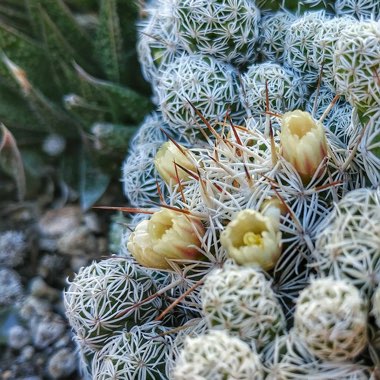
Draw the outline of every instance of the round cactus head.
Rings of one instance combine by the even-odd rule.
[[[258,38],[258,22],[261,14],[252,1],[246,0],[235,1],[233,0],[175,0],[173,8],[175,17],[178,23],[179,29],[178,34],[181,42],[188,52],[193,53],[213,56],[223,61],[241,65],[246,63],[253,59],[255,52],[254,46]]]
[[[328,278],[314,280],[309,286],[302,291],[298,299],[294,319],[294,328],[296,333],[314,355],[323,360],[336,361],[347,361],[356,357],[365,347],[367,343],[367,320],[368,316],[367,301],[363,299],[358,290],[352,285],[345,281]]]
[[[64,295],[66,314],[75,333],[81,341],[82,345],[94,350],[100,349],[110,336],[121,329],[148,322],[157,317],[161,302],[158,298],[135,307],[137,303],[154,294],[156,290],[153,280],[144,270],[132,264],[130,260],[117,257],[112,258],[98,262],[81,269],[71,282]]]
[[[285,328],[285,319],[280,306],[270,286],[271,284],[259,270],[249,267],[239,267],[231,263],[226,263],[223,268],[213,272],[207,277],[201,292],[201,297],[204,313],[211,329],[225,329],[232,335],[237,336],[241,339],[257,349],[261,349],[272,340],[277,333],[281,333]]]

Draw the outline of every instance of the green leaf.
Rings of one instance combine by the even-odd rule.
[[[119,83],[121,80],[125,66],[125,62],[123,54],[123,45],[117,9],[117,0],[101,0],[99,19],[99,24],[95,41],[95,46],[100,63],[106,75],[108,80]]]
[[[91,76],[80,67],[76,65],[77,72],[82,85],[82,95],[88,102],[95,103],[95,102],[101,107],[107,109],[106,121],[109,121],[116,124],[123,124],[138,123],[142,121],[147,113],[151,112],[152,106],[150,100],[146,97],[127,87],[114,84],[110,82],[100,80]]]
[[[101,150],[103,154],[106,153],[114,155],[125,155],[128,148],[130,138],[135,134],[138,129],[138,126],[131,126],[119,125],[108,123],[97,123],[91,127],[91,131],[93,138],[95,142],[95,147],[99,150]]]
[[[65,38],[71,46],[76,48],[79,53],[85,55],[90,56],[92,55],[90,38],[82,27],[77,22],[74,16],[70,10],[62,0],[27,0],[27,7],[36,33],[41,39],[42,33],[42,26],[41,22],[42,10],[44,10],[60,32]]]
[[[80,166],[80,203],[83,210],[87,210],[103,195],[107,188],[110,182],[111,177],[101,169],[97,165],[94,161],[92,156],[88,151],[84,151]]]
[[[2,60],[6,65],[10,73],[19,85],[22,93],[30,108],[34,113],[41,125],[47,132],[55,132],[63,136],[74,136],[79,134],[78,126],[73,119],[68,116],[62,109],[52,102],[40,91],[31,84],[24,70],[23,70],[8,58],[8,57],[4,55]]]
[[[0,120],[1,120],[12,129],[13,129],[15,137],[17,138],[17,132],[25,133],[26,130],[35,131],[41,132],[40,125],[26,102],[17,91],[0,86]]]
[[[43,51],[42,46],[38,43],[27,36],[19,32],[13,28],[5,24],[0,23],[0,51],[6,52],[9,59],[15,62],[15,64],[23,68],[27,72],[32,82],[41,84],[42,83],[46,83],[49,77],[49,71]],[[14,79],[4,63],[5,62],[0,61],[0,76],[3,83],[13,88],[17,88],[17,85]]]

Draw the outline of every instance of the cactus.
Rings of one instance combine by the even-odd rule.
[[[164,120],[168,123],[171,128],[175,128],[180,133],[186,133],[189,135],[195,135],[197,130],[193,127],[198,124],[201,125],[201,120],[191,108],[191,104],[200,109],[204,117],[213,120],[223,120],[230,106],[234,118],[238,120],[242,115],[242,107],[239,100],[236,73],[233,67],[218,61],[212,57],[196,55],[190,56],[183,54],[178,57],[162,71],[160,80],[157,86],[158,95],[160,107]],[[228,98],[228,104],[225,103]]]
[[[314,254],[315,262],[321,274],[332,276],[337,279],[346,280],[350,282],[367,295],[371,295],[379,282],[379,259],[380,251],[377,243],[379,218],[379,205],[380,195],[379,190],[359,189],[348,194],[337,204],[335,209],[320,227],[320,231],[317,235],[316,250]]]
[[[342,34],[336,44],[335,53],[333,57],[334,77],[338,91],[345,95],[350,104],[356,107],[361,115],[370,109],[378,107],[380,86],[379,80],[377,79],[380,66],[379,53],[380,30],[379,23],[372,21],[362,21],[364,22],[354,23],[349,27],[342,30]],[[360,46],[359,51],[356,46]]]
[[[289,12],[277,12],[274,14],[267,14],[262,17],[260,21],[260,51],[263,57],[268,61],[284,63],[285,55],[286,54],[284,44],[287,30],[295,19],[295,16]]]
[[[246,108],[248,113],[255,117],[265,116],[266,107],[269,106],[269,111],[280,114],[286,111],[303,108],[308,91],[300,75],[292,70],[284,68],[278,64],[268,63],[261,64],[255,64],[250,66],[245,74],[241,78],[241,102]],[[268,91],[268,95],[269,105],[266,104],[266,91]]]
[[[223,268],[210,273],[201,292],[203,310],[210,329],[224,329],[234,336],[238,337],[258,350],[266,346],[276,334],[281,334],[285,328],[285,319],[280,306],[268,282],[260,271],[254,268],[241,268],[235,265],[226,263]]]
[[[92,377],[98,379],[107,379],[115,377],[120,377],[139,380],[148,379],[166,379],[165,371],[166,365],[166,357],[169,351],[171,342],[171,337],[167,335],[159,336],[166,331],[156,326],[145,325],[144,327],[135,326],[129,331],[123,331],[109,341],[94,357],[92,369]]]
[[[136,369],[133,358],[143,352],[152,378],[183,379],[187,378],[350,379],[375,378],[377,369],[375,322],[377,317],[378,261],[378,224],[379,147],[377,59],[376,54],[377,23],[373,20],[359,21],[348,15],[333,17],[333,1],[242,1],[157,0],[150,2],[143,8],[138,47],[143,74],[152,86],[153,100],[160,112],[147,117],[136,133],[123,167],[122,179],[129,206],[120,209],[134,214],[122,234],[120,254],[128,267],[150,279],[152,290],[116,299],[128,302],[131,314],[127,321],[112,317],[109,323],[116,327],[105,334],[94,329],[88,336],[72,322],[85,366],[95,377],[117,376],[143,378],[145,372]],[[82,94],[67,100],[74,108],[83,103]],[[157,338],[147,343],[143,335],[157,332]],[[86,299],[86,289],[80,288],[75,299]],[[87,340],[97,343],[96,350],[84,347]],[[146,318],[133,318],[142,307]],[[129,344],[134,339],[141,343],[142,350]],[[168,345],[164,350],[159,343],[167,338]],[[158,356],[157,367],[153,369],[149,366]],[[168,355],[165,369],[161,353]]]
[[[285,62],[295,70],[300,72],[306,84],[312,87],[316,85],[320,68],[314,66],[313,59],[313,49],[316,36],[328,19],[324,11],[318,12],[310,12],[306,14],[298,19],[294,20],[287,31],[285,39]]]
[[[263,369],[258,355],[251,351],[248,345],[236,338],[229,336],[225,331],[211,331],[206,335],[190,338],[185,341],[185,346],[174,370],[173,375],[173,380],[180,380],[192,378],[221,379],[233,377],[243,380],[260,380],[264,378]]]
[[[121,328],[131,328],[133,325],[150,321],[157,315],[161,304],[159,298],[137,308],[132,308],[138,299],[142,300],[156,292],[153,280],[148,274],[141,269],[134,267],[128,260],[117,257],[113,257],[82,269],[76,276],[65,294],[66,314],[82,346],[91,351],[99,350],[107,340],[111,336]],[[156,313],[151,310],[152,304],[156,309]],[[112,293],[112,297],[107,296]]]
[[[237,65],[242,65],[250,61],[255,54],[254,45],[257,41],[259,32],[258,25],[260,14],[253,2],[246,0],[242,0],[238,3],[232,0],[213,0],[209,1],[199,0],[175,0],[173,6],[173,12],[174,18],[177,23],[178,33],[179,40],[188,52],[212,56]]]
[[[358,20],[364,19],[368,19],[373,18],[378,20],[380,16],[380,5],[377,1],[373,0],[335,0],[335,11],[338,16],[349,15],[355,16]]]
[[[310,285],[301,292],[296,304],[294,327],[295,332],[313,354],[322,360],[339,362],[340,361],[347,361],[356,357],[365,347],[367,343],[367,326],[368,310],[367,301],[362,298],[358,290],[352,285],[347,282],[330,278],[314,280]]]

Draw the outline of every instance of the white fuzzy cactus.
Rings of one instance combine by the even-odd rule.
[[[180,133],[185,132],[189,134],[196,134],[197,126],[204,127],[203,123],[191,106],[189,102],[191,102],[205,118],[211,121],[219,120],[223,120],[230,106],[233,119],[242,114],[242,107],[240,103],[236,78],[236,72],[233,67],[225,64],[210,57],[198,55],[190,56],[183,54],[177,58],[163,71],[161,80],[157,89],[159,97],[160,109],[165,121]]]
[[[379,76],[378,25],[374,1],[290,0],[156,0],[147,2],[145,20],[140,22],[139,53],[145,77],[151,82],[154,99],[163,115],[148,116],[132,142],[123,175],[125,192],[134,211],[154,214],[150,218],[136,214],[125,231],[122,242],[123,281],[131,280],[121,289],[122,280],[112,280],[112,270],[102,261],[79,273],[77,292],[72,285],[66,295],[66,303],[85,368],[96,378],[151,378],[176,380],[263,379],[358,380],[374,378],[378,361],[375,351],[378,346],[374,323],[377,317],[377,290],[380,282],[379,229],[379,190],[354,189],[379,186]],[[346,6],[351,4],[363,14],[370,12],[372,21],[356,20]],[[345,4],[344,17],[332,17],[333,4]],[[159,129],[164,129],[178,144],[171,141]],[[152,319],[160,319],[159,325],[151,325]],[[231,256],[237,264],[225,263]],[[193,229],[182,228],[191,221]],[[316,86],[322,65],[321,82]]]
[[[351,133],[351,139],[352,145],[357,144],[358,146],[358,152],[354,161],[361,167],[373,188],[380,187],[380,111],[374,107],[373,111],[367,112],[364,116],[365,120],[364,124],[359,121],[359,116],[356,111],[352,113],[351,124],[351,130],[356,133]]]
[[[146,80],[156,83],[160,76],[162,69],[166,67],[174,58],[177,55],[183,50],[180,45],[176,31],[176,24],[171,14],[171,8],[168,2],[162,1],[158,1],[147,8],[148,17],[140,22],[137,26],[139,34],[139,38],[137,46],[137,50],[143,75]]]
[[[358,19],[379,19],[380,15],[380,3],[376,0],[335,0],[335,11],[338,16],[349,15],[355,16]]]
[[[169,335],[164,335],[165,329],[158,326],[148,324],[143,327],[137,326],[133,327],[130,331],[122,331],[110,340],[100,351],[96,353],[92,363],[92,378],[102,380],[114,379],[119,378],[140,380],[151,379],[163,380],[167,379],[165,370],[166,366],[166,358],[169,352],[172,340]]]
[[[134,308],[134,304],[153,294],[156,290],[153,280],[144,270],[135,266],[128,260],[116,256],[97,263],[95,262],[86,268],[82,268],[75,277],[66,291],[64,299],[66,310],[66,314],[73,329],[83,347],[94,351],[99,350],[112,334],[122,329],[149,322],[157,316],[162,303],[158,298]]]
[[[176,364],[173,374],[173,380],[197,380],[206,379],[221,380],[225,379],[254,380],[260,380],[264,379],[264,372],[259,357],[256,353],[252,352],[248,345],[235,337],[231,337],[224,331],[211,331],[206,335],[202,335],[192,338],[187,338],[185,342],[185,346]]]
[[[323,69],[322,74],[322,82],[327,86],[335,93],[337,92],[334,76],[334,68],[333,61],[337,42],[341,36],[342,32],[345,28],[350,27],[357,22],[352,18],[347,16],[345,17],[328,19],[320,25],[320,29],[315,36],[313,47],[313,66],[317,69]]]
[[[260,21],[260,52],[267,61],[284,63],[285,48],[284,44],[287,30],[296,17],[292,13],[286,12],[277,12],[273,14],[271,13],[263,16]]]
[[[173,0],[173,10],[178,26],[178,36],[182,44],[189,53],[195,53],[213,56],[221,60],[239,65],[245,64],[253,59],[255,55],[255,51],[254,46],[258,38],[259,30],[258,25],[260,13],[252,1],[246,0],[241,0],[238,2],[234,0]]]
[[[314,280],[308,287],[303,290],[298,298],[294,318],[294,325],[295,333],[306,345],[313,354],[323,360],[338,361],[346,361],[355,358],[367,345],[367,333],[368,303],[354,286],[345,281],[328,278]]]
[[[360,189],[349,193],[337,204],[335,209],[320,227],[320,231],[317,235],[316,248],[314,253],[315,263],[321,274],[333,276],[335,278],[349,281],[364,293],[371,294],[380,282],[380,260],[379,237],[380,213],[380,190]]]
[[[301,76],[296,72],[288,68],[284,68],[278,64],[269,63],[256,64],[249,66],[247,72],[241,76],[241,102],[246,108],[248,113],[255,117],[264,117],[267,105],[270,111],[276,113],[282,113],[290,110],[299,109],[303,107],[308,92]],[[266,104],[266,93],[268,96],[269,104]]]
[[[300,338],[296,334],[292,328],[287,335],[277,336],[272,343],[267,346],[262,355],[263,361],[267,375],[266,380],[297,380],[301,379],[324,380],[336,379],[343,380],[368,380],[370,377],[370,369],[362,365],[349,362],[341,363],[329,361],[322,361],[310,352]]]
[[[315,67],[313,60],[313,50],[316,36],[328,19],[324,11],[318,12],[309,12],[294,21],[287,30],[285,41],[285,47],[286,63],[294,69],[300,72],[306,84],[312,86],[316,84],[318,77],[320,68]]]
[[[230,263],[226,263],[223,268],[210,273],[207,277],[201,292],[201,297],[204,313],[211,329],[225,329],[232,335],[238,337],[252,346],[261,349],[271,341],[275,335],[284,331],[285,327],[285,319],[280,306],[271,288],[270,283],[258,269],[247,267],[242,268]]]
[[[166,372],[171,380],[173,376],[173,371],[176,365],[176,361],[177,361],[184,347],[186,341],[190,338],[194,338],[205,335],[209,330],[207,322],[204,318],[195,318],[190,320],[180,328],[178,332],[173,341],[171,348],[170,353],[167,357],[167,363]]]
[[[333,59],[334,77],[338,92],[344,94],[349,102],[354,106],[358,108],[359,112],[363,113],[369,109],[379,107],[380,99],[380,22],[370,21],[361,21],[363,22],[354,23],[349,27],[342,29],[341,36],[336,44]]]

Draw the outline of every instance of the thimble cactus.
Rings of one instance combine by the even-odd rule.
[[[295,333],[292,328],[288,334],[276,337],[271,344],[268,344],[262,355],[262,358],[267,374],[266,380],[286,380],[311,379],[316,379],[367,380],[370,376],[369,368],[351,362],[343,362],[322,361],[310,352],[305,345]]]
[[[156,83],[159,79],[161,72],[169,63],[173,61],[174,57],[183,50],[179,44],[178,34],[176,31],[176,24],[171,16],[171,9],[169,2],[157,1],[147,8],[148,17],[140,22],[137,26],[139,34],[139,39],[137,45],[137,51],[143,75],[145,79]]]
[[[373,111],[369,111],[364,117],[368,120],[364,125],[359,122],[359,117],[356,112],[352,112],[352,125],[355,129],[361,131],[364,127],[364,132],[358,146],[358,153],[356,156],[356,161],[363,169],[369,181],[374,188],[380,186],[380,111],[375,107]],[[352,132],[352,140],[355,141],[355,134]]]
[[[367,321],[368,315],[367,302],[355,287],[346,281],[329,278],[316,279],[305,289],[301,293],[297,301],[294,319],[294,326],[295,332],[313,354],[323,360],[338,361],[347,361],[354,358],[367,346]]]
[[[324,85],[328,86],[331,91],[336,92],[336,86],[334,76],[334,68],[333,61],[337,42],[341,36],[342,32],[345,28],[350,27],[357,22],[352,18],[347,16],[345,17],[329,19],[322,23],[320,29],[315,36],[313,48],[313,65],[318,69],[323,69],[321,77]]]
[[[312,86],[316,84],[319,72],[319,68],[314,66],[313,57],[313,49],[316,35],[323,27],[323,25],[328,19],[324,12],[320,11],[321,12],[309,12],[294,21],[288,28],[285,40],[285,45],[286,63],[294,69],[300,71],[306,84]]]
[[[221,60],[239,65],[245,64],[254,57],[255,53],[254,46],[258,38],[259,31],[258,28],[260,13],[252,1],[244,0],[237,2],[233,0],[174,0],[173,11],[179,27],[178,33],[180,41],[187,51],[191,53],[196,53],[213,56]]]
[[[204,233],[204,228],[201,222],[197,219],[179,212],[167,209],[162,209],[151,216],[150,220],[144,220],[137,225],[134,232],[131,235],[127,247],[136,260],[142,265],[151,268],[166,269],[171,268],[169,260],[199,260],[202,256],[198,249],[201,243],[201,238]]]
[[[355,16],[358,20],[367,19],[373,18],[378,20],[380,16],[380,3],[376,0],[335,0],[335,11],[338,16],[349,15]]]
[[[378,107],[380,103],[380,23],[373,21],[361,21],[343,29],[340,37],[336,44],[335,51],[333,58],[334,76],[338,92],[344,94],[349,102],[358,109],[359,113],[361,114],[374,107]]]
[[[259,350],[272,341],[275,335],[283,332],[285,328],[285,319],[280,306],[271,288],[270,283],[258,269],[247,267],[239,267],[231,263],[225,263],[223,269],[216,270],[208,275],[201,292],[202,304],[206,319],[211,329],[223,329]]]
[[[185,346],[177,362],[173,372],[173,380],[200,379],[211,379],[220,380],[234,378],[241,380],[259,380],[264,379],[264,371],[258,355],[252,351],[248,345],[235,337],[231,337],[224,331],[213,330],[206,335],[202,335],[192,338],[187,338],[185,342]]]
[[[246,73],[241,76],[241,102],[254,117],[265,116],[266,108],[268,105],[270,112],[281,113],[303,107],[307,93],[307,88],[299,74],[290,69],[285,68],[277,64],[269,63],[255,64],[251,65]],[[269,105],[266,104],[266,93],[268,93]]]
[[[284,63],[285,48],[284,46],[286,33],[291,23],[295,20],[295,16],[291,13],[287,12],[277,12],[273,14],[271,13],[263,16],[260,21],[260,52],[267,61]]]
[[[138,302],[155,293],[156,289],[153,280],[143,269],[139,268],[126,259],[116,257],[112,257],[106,260],[95,262],[89,266],[81,269],[71,282],[69,287],[66,291],[64,298],[67,317],[75,333],[80,339],[82,345],[94,351],[100,349],[111,335],[122,329],[145,323],[155,318],[161,305],[161,301],[156,298],[137,307],[133,307]]]
[[[317,233],[316,248],[314,253],[315,263],[321,274],[333,276],[334,278],[349,281],[364,293],[370,295],[380,282],[380,260],[379,237],[380,213],[380,190],[358,189],[347,194],[336,206],[329,216],[320,227],[320,231]]]
[[[192,109],[191,104],[206,118],[213,121],[224,119],[229,106],[232,112],[232,117],[236,117],[242,110],[239,99],[238,90],[236,79],[236,73],[233,67],[216,60],[208,56],[183,54],[178,57],[163,70],[161,80],[157,86],[160,108],[165,121],[180,133],[186,131],[190,134],[194,134],[198,125],[202,125],[201,119],[197,116],[195,111]]]
[[[172,340],[169,335],[164,335],[165,329],[152,325],[147,324],[143,327],[139,326],[135,326],[129,331],[122,331],[110,340],[101,350],[96,353],[92,363],[92,378],[102,380],[118,378],[142,380],[149,379],[167,379],[166,372],[166,356],[168,355]]]
[[[107,282],[111,275],[98,262],[80,283],[83,290],[76,292],[71,288],[66,298],[79,307],[68,310],[78,316],[72,323],[83,361],[94,378],[223,379],[368,379],[377,362],[372,331],[376,315],[376,298],[373,294],[379,286],[378,227],[378,190],[367,190],[371,195],[346,195],[350,190],[379,184],[378,96],[377,73],[371,65],[377,64],[376,21],[356,21],[349,16],[332,18],[333,0],[276,0],[157,0],[144,2],[138,48],[145,77],[151,82],[154,99],[162,113],[148,116],[133,139],[124,168],[123,180],[126,194],[135,214],[123,234],[121,250],[129,282],[122,288],[121,280]],[[337,75],[348,84],[352,94],[337,85]],[[350,71],[360,65],[360,78]],[[363,7],[367,0],[349,1]],[[157,316],[162,304],[168,307]],[[231,257],[236,263],[225,263]],[[91,313],[96,307],[102,313]],[[308,99],[308,91],[315,93]]]

